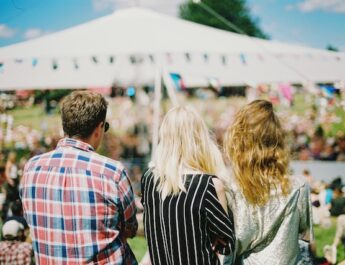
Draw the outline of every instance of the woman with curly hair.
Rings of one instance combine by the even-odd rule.
[[[224,141],[225,152],[230,160],[232,169],[231,192],[229,203],[234,215],[236,238],[235,264],[254,265],[288,265],[303,264],[299,246],[299,239],[310,239],[312,227],[310,197],[308,185],[304,181],[302,177],[289,176],[289,152],[285,140],[285,135],[280,122],[273,109],[272,103],[265,100],[256,100],[244,106],[236,115],[234,122],[227,130]]]

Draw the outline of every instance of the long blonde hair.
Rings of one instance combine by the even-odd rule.
[[[245,197],[250,204],[255,205],[264,205],[270,198],[271,188],[280,189],[285,196],[290,192],[290,182],[288,178],[289,151],[285,142],[285,136],[279,120],[274,112],[271,102],[264,100],[256,100],[244,106],[236,115],[234,122],[227,130],[224,140],[224,148],[231,162],[234,175]]]
[[[162,194],[163,199],[169,195],[176,195],[181,191],[185,191],[184,182],[184,175],[187,169],[197,172],[204,173],[215,174],[226,186],[225,169],[222,155],[217,146],[210,136],[207,128],[203,120],[194,110],[189,107],[182,107],[181,106],[170,109],[164,118],[160,128],[160,139],[152,162],[153,166],[152,169],[156,183],[158,182],[158,189]]]

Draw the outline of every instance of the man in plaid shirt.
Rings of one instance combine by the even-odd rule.
[[[15,220],[9,220],[3,224],[2,233],[4,240],[0,242],[0,264],[23,265],[28,265],[32,264],[32,260],[33,256],[32,246],[30,243],[24,242],[26,239],[24,231],[24,226],[19,222]]]
[[[20,192],[23,201],[24,215],[29,225],[37,264],[84,264],[88,263],[99,264],[138,264],[125,239],[135,236],[137,229],[136,211],[133,192],[125,170],[121,163],[100,155],[95,152],[109,126],[106,120],[107,103],[101,95],[85,91],[80,91],[72,93],[63,100],[61,111],[63,129],[67,137],[61,140],[53,151],[31,158],[25,166]]]

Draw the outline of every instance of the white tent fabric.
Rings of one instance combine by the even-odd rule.
[[[314,82],[332,82],[345,80],[345,54],[257,39],[212,28],[139,8],[117,11],[107,16],[55,33],[32,40],[0,48],[0,89],[57,88],[72,88],[109,86],[113,84],[124,85],[145,85],[154,83],[155,69],[161,67],[168,72],[180,73],[186,86],[197,86],[208,85],[210,79],[215,79],[222,85],[239,85],[251,83],[291,82],[295,83]]]

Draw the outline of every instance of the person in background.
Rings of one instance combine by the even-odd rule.
[[[13,264],[28,265],[33,264],[33,257],[32,244],[25,242],[26,238],[25,239],[24,226],[16,220],[9,220],[3,224],[2,229],[2,233],[3,241],[0,241],[0,264]]]
[[[286,145],[284,133],[279,120],[273,109],[272,103],[265,100],[255,100],[242,108],[236,115],[233,123],[226,131],[224,142],[225,151],[231,163],[233,175],[230,182],[231,191],[229,200],[229,205],[234,215],[236,238],[235,264],[272,264],[287,265],[304,264],[305,258],[301,255],[299,239],[313,240],[310,193],[309,186],[300,178],[289,176],[288,172],[289,166],[289,152]],[[226,257],[225,264],[231,264],[231,259]]]
[[[335,257],[337,256],[336,253],[337,248],[340,243],[345,247],[345,215],[339,215],[337,218],[336,231],[332,246],[328,246],[332,255],[331,256],[331,257]],[[336,262],[335,258],[334,258],[331,260],[335,263]],[[345,265],[345,260],[344,263]]]
[[[313,186],[313,179],[312,175],[311,175],[309,170],[308,169],[304,169],[302,175],[303,173],[303,175],[305,178],[306,184],[307,182],[312,189]]]
[[[331,187],[331,185],[324,182],[322,182],[321,185],[321,189],[319,195],[319,199],[321,207],[326,207],[329,209],[331,205],[331,203],[333,196],[333,190]]]
[[[5,221],[6,222],[11,220],[15,220],[23,225],[23,226],[25,230],[29,228],[27,223],[24,217],[23,216],[23,212],[22,203],[20,199],[17,200],[11,203],[11,208],[10,206],[11,212],[11,216],[8,216]]]
[[[160,139],[150,168],[144,174],[141,181],[142,195],[142,203],[144,207],[144,222],[145,234],[148,245],[152,265],[212,265],[221,264],[217,254],[233,254],[235,238],[231,212],[227,210],[226,194],[224,172],[225,167],[221,154],[216,145],[210,138],[207,127],[199,115],[189,107],[175,107],[166,114],[160,129]]]
[[[5,167],[5,178],[7,183],[5,187],[6,198],[4,203],[3,206],[1,214],[2,214],[2,220],[5,220],[9,212],[11,205],[11,203],[19,199],[19,195],[18,186],[19,182],[18,177],[18,168],[16,162],[16,154],[15,152],[11,152],[8,154],[8,158]]]
[[[16,163],[16,153],[14,152],[10,152],[8,156],[8,157],[5,168],[5,176],[8,184],[13,187],[16,187],[18,183],[18,169]]]
[[[133,192],[126,171],[121,163],[95,153],[110,125],[106,122],[107,102],[100,94],[84,91],[74,91],[63,100],[61,108],[61,114],[63,129],[66,137],[60,140],[55,150],[31,158],[25,166],[20,189],[23,204],[24,216],[30,227],[36,260],[37,264],[138,264],[126,240],[135,236],[137,229],[136,211]]]
[[[342,190],[340,187],[336,187],[333,192],[333,200],[332,198],[331,203],[330,212],[331,216],[337,216],[345,214],[345,198],[343,194]]]

